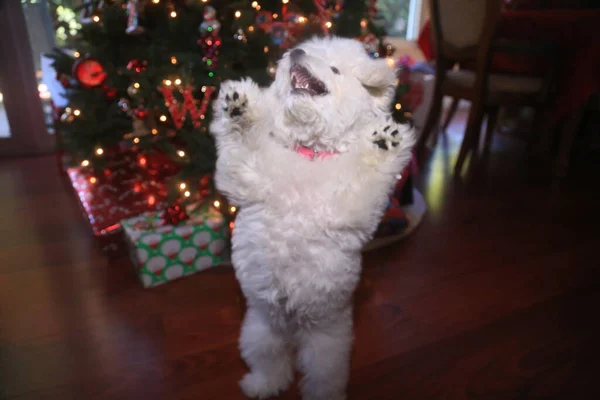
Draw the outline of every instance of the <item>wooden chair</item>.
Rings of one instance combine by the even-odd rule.
[[[447,95],[454,97],[453,110],[461,98],[472,102],[465,133],[455,167],[455,175],[459,177],[467,155],[472,152],[474,156],[479,145],[481,125],[485,114],[489,115],[485,139],[486,153],[489,148],[499,109],[503,105],[528,105],[534,107],[539,122],[547,101],[552,74],[548,73],[545,77],[535,77],[522,75],[490,73],[490,65],[493,52],[497,51],[541,55],[552,55],[555,48],[539,44],[533,45],[524,41],[510,42],[495,37],[497,26],[501,18],[502,0],[455,0],[451,1],[431,0],[431,12],[432,28],[436,49],[436,78],[433,102],[416,147],[417,156],[422,159],[425,147],[430,135],[439,122],[443,97]],[[475,62],[475,70],[451,69],[455,64]],[[445,129],[450,119],[446,118]],[[454,113],[450,109],[449,118]]]

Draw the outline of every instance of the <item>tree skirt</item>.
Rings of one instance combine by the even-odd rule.
[[[371,242],[367,243],[363,249],[363,252],[365,252],[380,248],[401,240],[405,238],[411,234],[421,222],[424,215],[425,215],[427,208],[423,197],[420,192],[413,188],[413,204],[401,208],[403,210],[408,220],[408,226],[400,234],[373,239]]]

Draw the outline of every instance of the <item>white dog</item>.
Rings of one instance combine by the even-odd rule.
[[[266,398],[285,390],[293,378],[293,350],[297,349],[297,366],[303,374],[302,395],[305,400],[337,400],[345,398],[352,338],[352,295],[361,274],[361,248],[372,236],[379,222],[398,174],[410,159],[413,134],[410,127],[394,123],[389,112],[396,77],[385,61],[370,59],[360,42],[339,38],[312,39],[286,53],[279,62],[274,83],[263,90],[250,80],[223,82],[216,102],[211,130],[217,141],[218,155],[215,179],[217,187],[239,209],[232,241],[232,260],[248,306],[240,337],[241,354],[251,370],[240,382],[243,392],[250,397]]]

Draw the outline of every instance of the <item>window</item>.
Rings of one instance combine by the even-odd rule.
[[[426,0],[378,0],[377,5],[380,14],[383,18],[385,22],[385,26],[388,36],[412,40],[417,38],[420,25],[421,3]]]

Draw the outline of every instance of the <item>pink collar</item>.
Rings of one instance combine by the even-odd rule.
[[[323,159],[340,154],[337,152],[324,152],[326,151],[319,152],[304,146],[296,146],[294,150],[300,155],[312,161],[318,158]]]

